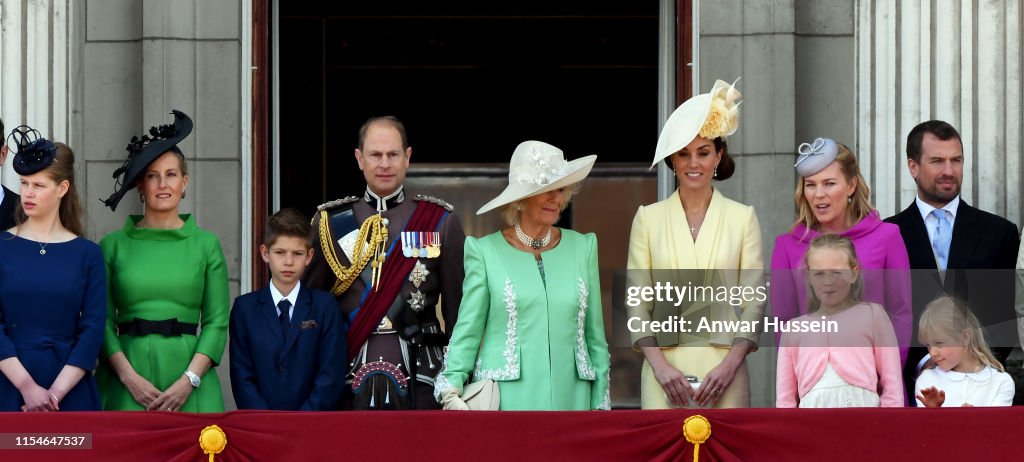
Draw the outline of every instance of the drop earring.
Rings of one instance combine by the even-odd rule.
[[[713,174],[713,178],[717,178],[717,165],[714,169]]]
[[[852,196],[848,196],[848,203],[852,203]]]

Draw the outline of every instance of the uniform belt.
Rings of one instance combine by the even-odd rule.
[[[424,333],[424,334],[414,337],[414,340],[409,340],[416,344],[420,344],[426,346],[435,346],[442,347],[448,345],[448,340],[444,333]],[[388,322],[382,322],[371,334],[376,335],[397,334],[398,331],[394,329],[389,320],[385,319]]]
[[[448,340],[444,333],[424,333],[422,336],[422,344],[426,346],[432,346],[443,347],[448,345]]]
[[[160,321],[155,321],[135,318],[130,322],[122,323],[118,324],[118,335],[142,336],[154,333],[169,337],[187,335],[195,336],[198,329],[198,325],[194,323],[183,323],[174,318]]]

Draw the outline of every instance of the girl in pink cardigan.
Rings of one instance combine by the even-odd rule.
[[[783,332],[779,351],[777,381],[777,407],[833,408],[838,407],[903,407],[904,401],[899,350],[893,327],[884,308],[877,304],[862,302],[864,287],[856,252],[850,239],[841,235],[826,234],[813,238],[804,258],[807,284],[809,313],[787,322],[780,322],[777,329]]]

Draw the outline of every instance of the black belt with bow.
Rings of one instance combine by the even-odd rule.
[[[122,323],[118,324],[118,335],[141,336],[155,333],[167,337],[187,335],[195,336],[198,329],[198,324],[192,323],[183,323],[174,318],[158,321],[147,320],[138,318],[134,318],[131,322]]]

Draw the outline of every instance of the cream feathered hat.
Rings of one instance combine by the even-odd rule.
[[[660,161],[684,148],[699,135],[708,139],[732,135],[738,128],[741,93],[734,87],[739,78],[732,84],[718,79],[709,93],[696,95],[683,103],[670,115],[660,133],[651,169]]]
[[[597,155],[590,155],[566,162],[563,152],[555,146],[539,141],[523,141],[516,147],[510,161],[509,174],[509,183],[505,190],[478,210],[478,215],[518,200],[567,186],[581,181],[588,175],[597,159]]]

